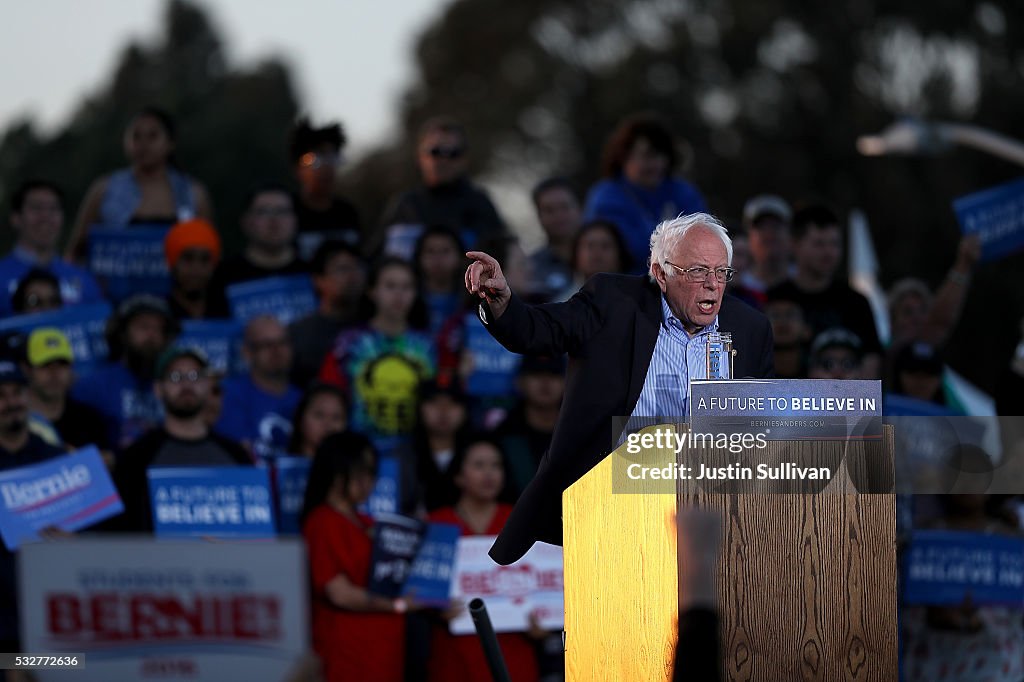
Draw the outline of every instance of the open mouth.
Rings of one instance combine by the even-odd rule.
[[[712,312],[717,301],[713,299],[703,300],[697,302],[698,308],[702,313],[708,314]]]

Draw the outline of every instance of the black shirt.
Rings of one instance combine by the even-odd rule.
[[[124,512],[108,529],[130,532],[152,532],[153,528],[148,488],[147,470],[152,466],[210,467],[252,464],[252,460],[241,445],[214,433],[197,440],[185,440],[174,437],[161,427],[147,433],[117,456],[114,480],[124,506]]]
[[[321,242],[327,239],[334,239],[342,241],[358,249],[361,242],[361,224],[357,210],[352,204],[342,198],[335,198],[327,210],[317,210],[304,205],[300,197],[295,197],[294,202],[298,228],[297,243],[301,258],[310,259]]]
[[[345,326],[355,322],[355,316],[344,318],[328,316],[319,312],[315,312],[291,323],[288,329],[293,349],[293,363],[291,373],[291,381],[295,386],[306,388],[317,376],[327,353],[332,350],[334,341]]]
[[[544,454],[550,447],[552,432],[538,430],[528,424],[524,407],[520,405],[511,411],[495,431],[494,436],[502,446],[505,453],[509,477],[506,488],[516,500],[533,478]]]
[[[872,311],[866,298],[843,282],[835,281],[826,289],[820,292],[807,292],[797,287],[791,279],[768,290],[766,300],[781,298],[796,302],[802,309],[807,323],[815,336],[830,328],[842,327],[856,334],[860,338],[865,354],[881,353],[881,347],[876,328]]]
[[[168,306],[173,317],[178,320],[203,319],[207,320],[222,319],[230,319],[231,315],[228,302],[222,288],[213,288],[212,283],[207,292],[204,314],[201,318],[193,318],[189,312],[179,302],[173,295],[168,295],[166,299]]]
[[[211,290],[219,291],[233,284],[271,277],[308,273],[308,270],[304,262],[296,258],[284,266],[279,268],[270,269],[252,263],[243,256],[236,256],[221,262],[211,282]]]
[[[486,194],[466,179],[461,179],[453,183],[435,187],[419,187],[400,196],[386,213],[383,223],[385,228],[398,224],[416,224],[424,226],[443,225],[462,233],[469,233],[476,237],[477,243],[506,234],[505,227],[494,206]],[[469,249],[475,244],[463,244]],[[379,248],[381,243],[371,245]],[[379,240],[385,235],[378,235]]]
[[[51,423],[67,446],[78,449],[88,445],[93,445],[102,450],[106,450],[112,447],[102,414],[87,404],[68,398],[65,404],[65,409],[58,419]]]

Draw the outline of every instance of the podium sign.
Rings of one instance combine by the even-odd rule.
[[[882,394],[880,381],[782,380],[764,380],[710,381],[698,380],[690,383],[691,430],[696,433],[763,435],[766,440],[820,440],[881,439]]]

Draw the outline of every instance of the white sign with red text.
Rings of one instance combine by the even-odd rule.
[[[509,566],[499,566],[486,554],[495,541],[495,536],[473,536],[459,538],[451,594],[452,598],[468,603],[479,596],[484,602],[495,632],[521,632],[529,629],[529,613],[535,613],[542,629],[558,631],[563,628],[564,616],[562,548],[538,542],[523,558]],[[476,633],[471,617],[466,609],[450,622],[450,631],[456,635]]]
[[[186,680],[195,681],[250,680],[283,681],[309,648],[307,572],[302,543],[292,540],[243,543],[157,540],[142,537],[127,539],[78,538],[25,545],[18,554],[23,650],[35,652],[85,652],[86,666],[74,674],[74,680]],[[36,672],[42,682],[66,680],[67,672]]]

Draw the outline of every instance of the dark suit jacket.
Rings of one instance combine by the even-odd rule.
[[[645,276],[598,274],[567,302],[530,306],[513,294],[506,311],[495,321],[486,303],[480,305],[480,316],[492,335],[508,350],[519,353],[553,356],[569,353],[565,393],[551,445],[541,461],[536,476],[523,493],[489,554],[498,564],[508,565],[522,556],[538,540],[561,545],[561,493],[613,451],[612,417],[629,417],[639,399],[661,324],[661,290]],[[773,375],[772,336],[767,317],[727,294],[719,312],[719,331],[732,331],[735,377],[765,378]]]

